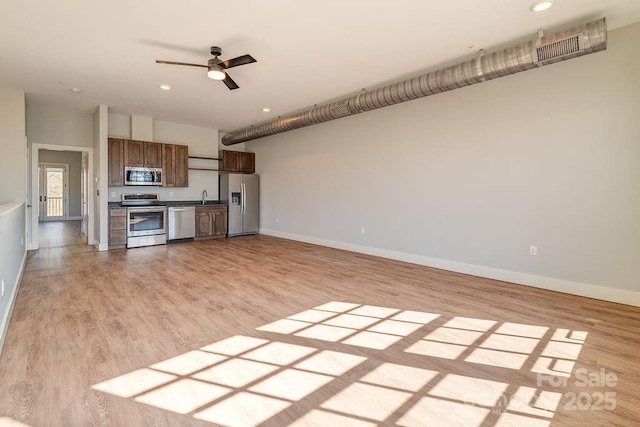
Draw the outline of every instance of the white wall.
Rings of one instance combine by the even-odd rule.
[[[157,142],[189,145],[189,156],[218,157],[218,129],[207,128],[158,120],[153,120],[153,141]],[[211,171],[203,171],[189,170],[189,187],[147,187],[143,186],[109,187],[109,201],[120,201],[122,193],[159,193],[161,200],[201,200],[203,190],[207,190],[208,200],[216,200],[218,196],[218,173]],[[130,139],[131,135],[131,119],[128,115],[109,113],[109,137]],[[219,162],[194,159],[189,159],[189,167],[217,168]]]
[[[25,92],[8,89],[0,88],[0,204],[9,202],[26,200],[26,164],[25,117]]]
[[[93,147],[93,121],[92,114],[58,107],[46,106],[37,106],[29,105],[27,108],[27,135],[30,143],[61,145],[85,147]]]
[[[11,202],[0,205],[0,247],[0,279],[4,284],[0,286],[4,288],[4,293],[0,295],[0,352],[4,342],[4,338],[9,325],[11,312],[15,301],[26,257],[25,240],[25,202]]]
[[[94,206],[94,210],[93,214],[94,222],[94,237],[99,250],[108,250],[108,188],[107,184],[108,164],[107,152],[108,148],[107,136],[108,130],[108,108],[104,105],[99,105],[93,115],[92,135],[93,147],[93,172],[94,176],[89,178],[95,183],[93,196]]]
[[[611,32],[607,51],[492,81],[247,143],[247,151],[256,151],[257,171],[261,176],[261,232],[370,253],[599,298],[640,305],[640,189],[640,82],[638,78],[640,23]],[[529,245],[538,246],[538,257],[529,256]]]
[[[0,88],[0,247],[0,281],[4,281],[4,293],[0,292],[0,351],[4,340],[5,334],[8,327],[12,307],[16,296],[20,278],[23,270],[26,253],[25,245],[26,237],[26,229],[25,225],[26,217],[25,207],[27,184],[27,149],[25,135],[25,97],[24,92],[8,89]]]
[[[69,185],[68,192],[69,198],[68,205],[69,209],[68,213],[69,217],[80,217],[82,208],[81,191],[82,167],[82,152],[67,151],[39,150],[39,163],[46,163],[69,164],[68,175]]]

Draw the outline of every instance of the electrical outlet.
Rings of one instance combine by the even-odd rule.
[[[276,223],[279,223],[279,217],[276,217],[275,220]]]
[[[114,198],[115,198],[116,194],[115,191],[112,191],[111,193],[111,197]]]
[[[363,234],[365,234],[365,227],[361,227],[360,229],[360,233]]]
[[[24,245],[24,237],[21,237],[21,247],[25,246]]]
[[[3,278],[1,281],[1,288],[0,297],[3,297],[5,292],[5,283]]]
[[[529,254],[532,256],[537,256],[538,253],[537,246],[531,245],[530,246]]]
[[[174,195],[173,191],[172,193],[171,191],[169,194],[170,197],[173,197]]]

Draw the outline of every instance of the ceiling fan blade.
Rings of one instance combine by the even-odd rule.
[[[161,64],[177,65],[192,66],[208,68],[208,65],[206,65],[187,63],[180,62],[168,61],[156,60],[156,63]]]
[[[225,74],[225,78],[222,80],[225,84],[230,90],[238,89],[239,87],[235,81],[226,73]]]
[[[252,57],[253,56],[246,54],[248,55],[244,55],[224,61],[219,65],[221,65],[226,69],[255,62],[257,62],[257,60]]]

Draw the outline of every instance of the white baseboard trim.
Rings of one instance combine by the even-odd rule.
[[[267,229],[259,229],[261,234],[355,252],[441,269],[466,274],[554,291],[634,306],[640,306],[640,292],[600,286],[536,275],[452,261],[395,251],[336,241]]]
[[[104,244],[99,242],[95,242],[94,246],[95,246],[98,251],[107,251],[108,249],[108,244]]]
[[[10,302],[7,310],[0,326],[0,353],[1,355],[4,344],[6,335],[12,315],[19,288],[22,278],[26,262],[26,258],[27,252],[25,250],[18,275],[13,287],[13,291],[10,297]]]

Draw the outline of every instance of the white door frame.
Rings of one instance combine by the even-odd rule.
[[[88,235],[87,230],[88,204],[89,191],[88,190],[89,175],[88,174],[88,153],[83,151],[81,162],[81,231],[84,237]]]
[[[63,169],[63,215],[60,217],[53,217],[56,219],[49,219],[46,214],[47,206],[45,201],[38,211],[42,214],[40,217],[40,222],[62,220],[64,221],[69,219],[69,164],[44,162],[42,163],[38,163],[38,168],[42,167],[41,174],[39,177],[40,182],[39,193],[46,187],[46,181],[45,174],[47,167],[51,167]]]
[[[59,151],[67,151],[84,152],[88,154],[88,177],[94,176],[93,169],[93,147],[87,147],[60,145],[54,145],[35,143],[31,143],[31,186],[29,199],[31,207],[31,233],[29,237],[28,246],[28,250],[34,250],[39,248],[38,222],[38,210],[35,206],[39,206],[38,191],[38,174],[39,152],[40,149]],[[94,202],[93,197],[89,197],[89,211],[87,223],[88,233],[88,245],[94,245],[96,242],[94,236]],[[93,195],[94,187],[93,179],[88,179],[88,193]]]

